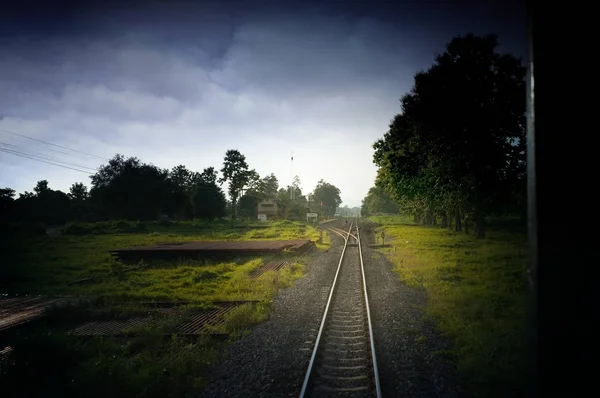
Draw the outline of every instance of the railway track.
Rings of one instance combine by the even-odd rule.
[[[344,238],[344,244],[338,266],[323,315],[311,357],[300,394],[300,398],[312,396],[327,397],[381,397],[378,373],[363,262],[359,228],[357,221],[352,221],[348,231],[333,227],[328,229]]]

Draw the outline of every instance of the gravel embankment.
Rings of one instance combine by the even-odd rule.
[[[299,394],[329,291],[338,264],[342,241],[337,235],[332,235],[333,247],[326,253],[313,255],[305,269],[307,274],[291,287],[280,291],[274,302],[273,311],[269,320],[253,328],[249,335],[229,346],[228,357],[215,367],[209,376],[204,397],[293,397]],[[459,390],[453,367],[438,356],[434,355],[435,351],[448,348],[448,344],[436,334],[432,326],[422,319],[422,308],[426,302],[425,292],[407,287],[401,283],[390,262],[380,252],[366,248],[366,242],[374,239],[364,231],[363,240],[363,252],[380,379],[384,397],[460,397]],[[347,229],[342,222],[338,227]]]
[[[375,343],[382,394],[388,397],[462,397],[453,365],[433,352],[449,348],[449,344],[436,333],[432,324],[423,320],[423,308],[427,300],[425,292],[405,286],[398,278],[398,274],[393,271],[393,264],[387,260],[381,252],[364,247],[363,254]]]
[[[274,306],[269,320],[253,328],[249,335],[229,346],[228,351],[228,358],[215,367],[208,380],[208,384],[203,397],[291,397],[299,394],[310,357],[322,315],[341,252],[342,239],[333,234],[332,239],[333,244],[327,253],[312,255],[305,269],[306,275],[289,288],[281,290],[274,301]]]

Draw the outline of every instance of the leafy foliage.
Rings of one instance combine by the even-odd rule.
[[[62,231],[69,234],[104,234],[118,231],[111,226],[99,224],[93,227],[85,226],[85,223],[113,220],[148,221],[159,220],[168,224],[172,220],[191,220],[195,218],[210,221],[224,217],[229,213],[234,219],[238,211],[243,218],[255,219],[259,201],[266,198],[277,199],[282,211],[280,215],[297,220],[302,219],[308,206],[307,198],[301,193],[299,176],[295,177],[293,185],[283,189],[287,194],[282,195],[277,178],[273,173],[261,178],[255,170],[249,169],[244,155],[236,150],[227,150],[220,179],[215,167],[207,167],[201,173],[190,170],[185,165],[179,165],[169,170],[145,163],[135,157],[127,158],[118,153],[91,176],[91,189],[79,182],[72,184],[68,194],[51,189],[47,180],[38,181],[32,192],[24,192],[15,200],[15,191],[8,187],[0,190],[0,223],[3,235],[15,230],[16,223],[34,225],[36,230],[44,231],[44,224],[59,225],[70,224]],[[229,202],[219,185],[228,181]],[[28,228],[16,228],[23,232]]]
[[[367,196],[362,200],[361,212],[362,216],[368,216],[383,213],[398,213],[399,209],[397,205],[382,188],[376,186],[369,189]]]
[[[498,44],[496,36],[478,37],[469,35],[455,37],[447,46],[446,51],[436,57],[434,65],[427,70],[416,74],[413,89],[401,99],[402,112],[394,117],[386,134],[374,144],[374,163],[380,167],[376,185],[392,195],[404,210],[413,214],[416,220],[434,224],[436,215],[446,219],[455,215],[457,231],[461,229],[461,219],[475,219],[478,237],[485,237],[484,220],[488,214],[524,209],[525,147],[525,69],[514,56],[498,54],[495,50]]]
[[[108,221],[91,223],[77,222],[68,222],[62,229],[62,233],[65,235],[95,235],[119,233],[133,233],[146,232],[148,229],[146,223],[137,221],[119,220],[112,221]]]
[[[238,208],[240,216],[244,218],[256,219],[257,215],[257,208],[260,201],[264,199],[271,199],[276,197],[278,190],[279,184],[276,176],[272,173],[261,179],[259,177],[257,173],[253,177],[250,187],[246,191],[243,196],[241,196],[238,202]]]
[[[220,187],[216,185],[217,173],[212,166],[204,170],[200,177],[199,181],[195,187],[195,191],[192,198],[195,217],[211,221],[226,215],[226,199]]]
[[[333,217],[336,211],[342,202],[340,195],[340,190],[332,184],[328,183],[321,179],[314,190],[312,195],[312,199],[317,205],[321,207],[323,215],[329,217]]]
[[[253,170],[250,171],[244,155],[237,150],[227,150],[224,160],[223,168],[221,170],[222,176],[218,181],[221,183],[229,182],[228,194],[232,202],[232,219],[235,219],[236,211],[236,205],[242,191],[249,185],[257,182],[258,178],[258,174]]]

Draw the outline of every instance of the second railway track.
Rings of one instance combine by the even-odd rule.
[[[367,292],[358,223],[353,221],[347,232],[337,228],[329,229],[344,238],[344,244],[335,276],[322,319],[302,388],[300,398],[311,396],[326,397],[381,397],[377,366]]]

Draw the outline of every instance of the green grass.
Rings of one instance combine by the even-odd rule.
[[[373,216],[371,220],[380,224],[386,233],[386,243],[391,243],[397,249],[384,249],[385,253],[393,262],[402,281],[409,286],[426,290],[428,297],[426,315],[435,320],[441,332],[454,343],[452,352],[436,353],[455,361],[459,372],[473,396],[497,397],[522,395],[525,382],[525,343],[528,291],[526,279],[527,255],[526,237],[523,228],[514,227],[517,223],[510,220],[491,220],[486,239],[479,240],[470,235],[453,232],[447,229],[413,225],[411,218],[399,216]]]
[[[200,393],[204,383],[204,376],[212,364],[218,360],[218,351],[227,342],[218,342],[202,336],[194,341],[176,336],[164,338],[164,334],[172,320],[166,319],[157,327],[138,330],[137,334],[126,337],[93,337],[86,339],[73,338],[66,334],[67,326],[72,325],[73,317],[81,320],[81,312],[63,311],[46,318],[32,332],[19,334],[12,342],[14,348],[10,358],[11,366],[7,366],[0,374],[0,382],[5,390],[19,392],[19,396],[36,397],[54,396],[69,397],[136,397],[143,393],[145,397],[186,396]],[[63,322],[57,322],[61,317]]]
[[[318,229],[299,222],[246,224],[246,228],[231,228],[231,224],[215,223],[212,229],[208,224],[183,223],[167,226],[156,224],[157,231],[151,230],[147,233],[109,234],[75,236],[71,235],[7,238],[3,243],[3,261],[0,267],[0,292],[12,294],[42,294],[97,295],[126,298],[202,300],[217,290],[222,297],[254,298],[256,294],[248,292],[235,284],[246,270],[260,265],[255,263],[244,268],[232,263],[209,264],[205,266],[200,262],[167,263],[118,275],[105,276],[122,266],[111,261],[110,250],[168,242],[207,240],[309,239],[316,241],[319,237]],[[69,283],[92,276],[101,278],[86,283],[69,285]],[[328,237],[322,245],[316,245],[322,249],[329,246]],[[221,290],[221,284],[231,285],[231,289]]]
[[[152,262],[148,266],[123,273],[123,268],[131,267],[110,260],[108,250],[172,241],[229,239],[319,239],[319,230],[301,223],[282,222],[248,225],[236,228],[220,223],[210,226],[189,223],[151,226],[147,233],[14,237],[3,241],[3,261],[0,267],[0,292],[16,294],[64,294],[96,297],[95,301],[53,310],[46,316],[12,340],[11,366],[0,370],[0,385],[12,392],[17,387],[25,396],[106,397],[134,397],[142,394],[147,397],[190,396],[199,394],[202,390],[208,369],[219,360],[219,353],[229,342],[246,334],[249,327],[268,319],[273,298],[279,289],[287,287],[303,275],[303,260],[294,260],[291,265],[277,272],[270,271],[250,280],[250,273],[268,261],[270,257],[246,258],[226,262],[210,263],[201,261]],[[158,326],[143,326],[129,332],[127,337],[96,337],[78,339],[67,336],[68,330],[89,320],[122,319],[146,315],[149,309],[139,301],[194,301],[193,305],[184,306],[178,314],[164,318]],[[229,340],[224,342],[203,338],[193,341],[179,337],[164,338],[166,334],[197,310],[209,307],[213,301],[260,300],[258,304],[244,304],[228,314],[224,324],[214,328],[213,332],[229,333]],[[69,282],[95,275],[103,277],[81,284],[69,285]],[[329,247],[327,239],[319,248]]]

